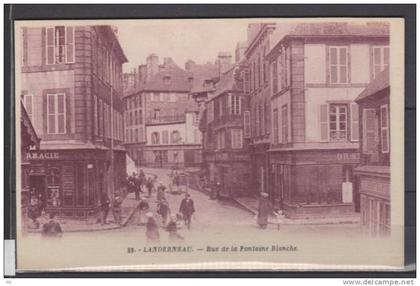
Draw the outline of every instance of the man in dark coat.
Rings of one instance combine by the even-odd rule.
[[[153,188],[153,180],[149,177],[146,182],[146,187],[148,191],[148,196],[151,197]]]
[[[194,212],[195,212],[194,203],[189,194],[185,194],[185,198],[182,200],[180,205],[179,212],[182,213],[185,223],[188,229],[190,229],[191,222],[191,218]]]
[[[266,193],[261,193],[261,196],[259,200],[258,211],[257,218],[257,222],[259,226],[261,229],[265,229],[267,227],[268,221],[268,217],[271,213],[272,211],[272,207],[271,203],[268,199],[268,194]]]
[[[52,212],[49,216],[50,220],[42,226],[42,230],[41,233],[43,237],[61,237],[62,235],[62,230],[60,224],[54,220],[55,215]]]

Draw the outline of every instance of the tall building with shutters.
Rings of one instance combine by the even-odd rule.
[[[107,195],[111,198],[121,188],[126,174],[125,151],[123,144],[122,65],[128,61],[119,43],[116,30],[110,26],[75,26],[67,25],[23,27],[20,32],[22,42],[20,75],[21,91],[25,108],[35,130],[41,140],[40,150],[28,151],[26,160],[30,162],[29,179],[24,187],[42,197],[47,211],[66,216],[85,217],[98,211],[102,197]]]
[[[272,121],[269,154],[269,190],[270,198],[277,207],[284,209],[287,215],[292,218],[304,218],[318,216],[350,215],[360,210],[360,198],[357,179],[354,174],[354,168],[360,163],[359,146],[359,117],[358,106],[354,101],[364,88],[384,69],[388,66],[389,56],[389,26],[383,23],[354,24],[348,23],[286,24],[279,31],[279,40],[266,56],[270,66],[271,104],[271,117]]]
[[[171,168],[195,167],[200,165],[202,161],[201,133],[198,128],[198,116],[199,110],[198,105],[190,96],[193,79],[193,74],[182,69],[176,65],[171,58],[164,58],[164,64],[159,66],[158,57],[152,53],[147,59],[145,81],[136,88],[127,91],[124,97],[125,119],[125,145],[128,153],[138,166],[160,167]]]

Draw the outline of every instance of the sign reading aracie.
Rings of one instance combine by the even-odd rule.
[[[26,159],[31,160],[54,159],[59,159],[59,153],[57,152],[31,152],[26,154]]]

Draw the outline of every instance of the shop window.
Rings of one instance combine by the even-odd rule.
[[[75,53],[74,36],[74,27],[70,26],[58,26],[54,27],[46,27],[46,64],[50,65],[55,64],[68,63],[72,63],[75,61],[74,57]]]
[[[343,46],[338,47],[329,47],[329,78],[331,84],[337,84],[348,83],[348,48]]]
[[[58,93],[56,94],[47,94],[47,134],[64,134],[66,131],[66,110],[65,93]]]

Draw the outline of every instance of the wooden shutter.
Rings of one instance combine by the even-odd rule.
[[[251,137],[251,120],[250,111],[244,111],[244,137],[247,138]]]
[[[376,154],[378,149],[378,121],[375,109],[364,109],[363,112],[363,152],[367,154]]]
[[[55,31],[54,27],[47,27],[46,30],[46,64],[50,65],[55,63]]]
[[[74,27],[72,26],[67,26],[66,29],[66,62],[69,63],[73,63],[74,61],[74,51],[75,47],[74,42]]]
[[[351,141],[359,141],[359,108],[357,103],[353,102],[352,104],[351,102],[351,109],[350,114],[351,126],[350,135]]]
[[[234,96],[229,94],[227,97],[228,105],[228,114],[234,114],[234,104],[232,104],[232,100],[234,100]]]
[[[328,105],[326,104],[321,104],[320,107],[320,141],[322,142],[326,142],[329,140],[328,123]]]

